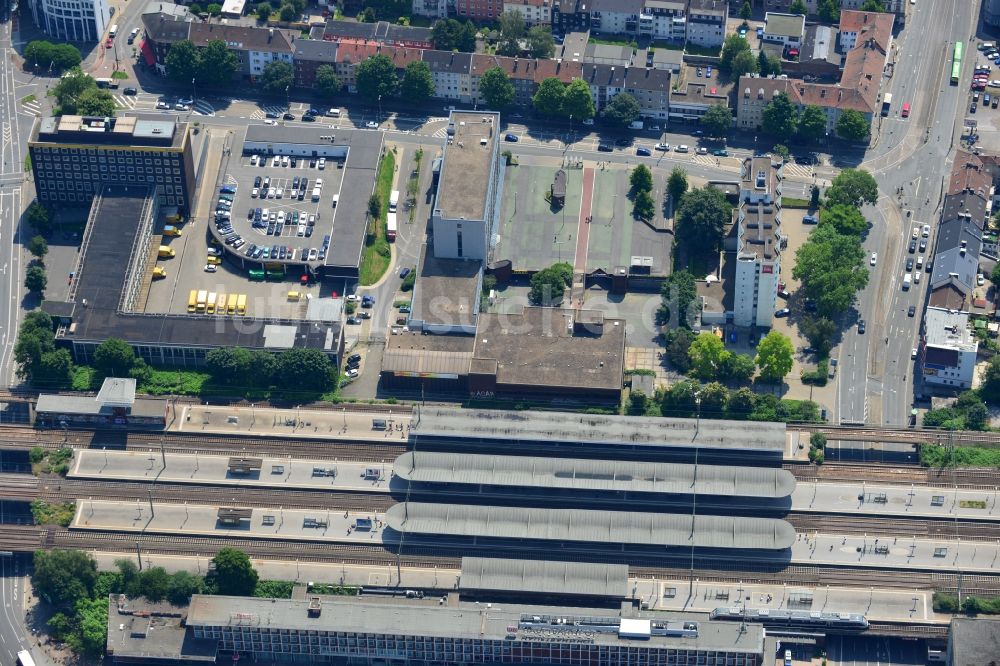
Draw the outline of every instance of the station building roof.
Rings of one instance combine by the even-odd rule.
[[[462,563],[460,589],[514,592],[530,592],[535,594],[582,595],[593,597],[606,597],[622,599],[628,596],[628,565],[527,560],[463,557]]]
[[[786,446],[785,424],[764,422],[734,422],[724,420],[582,414],[565,412],[508,411],[423,407],[413,425],[413,432],[420,436],[453,439],[549,442],[571,442],[583,444],[642,445],[650,446],[726,450],[782,455]]]
[[[786,470],[773,468],[700,465],[682,464],[518,456],[502,456],[439,452],[410,452],[399,455],[393,466],[395,474],[406,481],[426,483],[452,483],[496,486],[672,494],[703,494],[725,496],[778,498],[790,496],[795,487],[795,477]]]
[[[568,509],[549,509],[403,502],[395,505],[386,512],[386,525],[400,533],[448,536],[581,542],[600,544],[639,544],[647,546],[691,547],[693,534],[695,547],[733,549],[778,550],[790,548],[796,537],[795,529],[784,520],[725,516],[697,516],[693,518],[689,515]]]

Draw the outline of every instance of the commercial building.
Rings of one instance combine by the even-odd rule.
[[[690,0],[688,7],[686,42],[708,48],[714,48],[723,46],[726,35],[726,26],[728,15],[728,0]]]
[[[766,12],[765,17],[765,22],[762,40],[769,43],[779,44],[784,48],[793,48],[798,49],[802,42],[805,34],[805,17],[800,14],[796,14],[773,12]]]
[[[192,599],[187,618],[188,634],[193,641],[215,641],[219,662],[238,656],[261,662],[304,661],[333,664],[346,659],[367,664],[391,658],[410,664],[455,663],[477,664],[502,663],[618,664],[626,666],[696,663],[706,666],[758,666],[764,660],[764,633],[760,626],[698,621],[663,613],[635,611],[630,605],[619,609],[512,604],[482,604],[460,601],[455,594],[445,605],[433,599],[381,598],[367,595],[358,598],[309,596],[305,599],[265,599],[196,595]]]
[[[683,122],[697,122],[713,106],[724,106],[728,108],[730,104],[729,98],[733,85],[729,83],[723,84],[719,79],[720,74],[717,69],[713,69],[713,79],[709,80],[695,76],[696,67],[689,64],[682,67],[677,77],[675,87],[671,90],[669,108],[669,117]]]
[[[176,206],[183,211],[190,208],[195,185],[193,156],[188,124],[171,117],[157,116],[145,117],[125,116],[114,118],[67,116],[40,118],[35,122],[28,145],[35,187],[39,201],[50,206],[89,206],[94,196],[104,185],[111,184],[128,186],[144,191],[147,186],[154,187],[158,205]]]
[[[978,349],[978,343],[969,326],[969,313],[930,307],[925,312],[922,334],[921,365],[924,383],[931,386],[959,391],[971,388]]]
[[[495,112],[451,112],[447,131],[448,139],[444,154],[444,159],[431,217],[435,256],[441,258],[484,260],[488,257],[491,240],[496,232],[496,225],[503,179],[503,167],[499,159],[500,115]]]
[[[85,42],[94,43],[100,41],[108,27],[111,16],[107,0],[28,0],[34,22],[41,30],[54,39],[75,42]]]
[[[158,430],[165,427],[168,403],[165,399],[147,398],[135,398],[136,380],[131,378],[119,378],[109,377],[104,379],[101,389],[95,396],[55,394],[39,394],[34,412],[36,426],[53,428],[81,426],[86,427],[106,427],[123,426],[135,428],[147,427]]]
[[[781,164],[773,163],[769,156],[745,158],[741,168],[740,201],[734,213],[737,230],[736,269],[734,292],[734,325],[742,327],[770,327],[775,307],[781,268],[781,251],[784,241],[781,231]]]
[[[947,666],[978,666],[991,663],[1000,652],[1000,620],[989,618],[953,618],[949,627],[947,649]]]

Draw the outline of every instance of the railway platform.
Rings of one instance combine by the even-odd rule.
[[[297,408],[282,409],[269,407],[208,405],[177,405],[175,418],[168,421],[166,430],[189,433],[209,433],[235,435],[257,435],[266,437],[314,438],[326,440],[363,441],[406,440],[411,428],[411,414],[408,408],[400,407],[398,411],[359,411],[347,407],[329,410]],[[376,425],[377,421],[384,421],[386,426]]]
[[[165,453],[153,450],[147,452],[77,449],[67,478],[78,479],[136,481],[155,481],[161,483],[187,483],[194,484],[305,490],[328,490],[348,492],[388,492],[392,474],[391,465],[348,461],[322,461],[275,457],[239,458],[211,455]]]
[[[900,517],[1000,521],[1000,510],[997,487],[974,490],[912,485],[908,486],[902,485],[857,483],[805,482],[799,481],[792,495],[791,510],[873,516],[890,518],[896,516]]]

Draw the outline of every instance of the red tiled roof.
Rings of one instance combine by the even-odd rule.
[[[336,56],[336,62],[341,63],[358,63],[378,53],[380,44],[374,41],[368,42],[361,42],[350,40],[342,40],[339,44]]]
[[[888,13],[868,12],[849,10],[841,10],[839,32],[852,32],[858,34],[858,42],[868,38],[874,38],[885,52],[891,40],[894,16]]]
[[[956,154],[949,180],[947,194],[954,195],[967,191],[979,194],[986,199],[989,195],[989,191],[992,185],[992,177],[986,168],[982,159],[978,156],[960,149]]]

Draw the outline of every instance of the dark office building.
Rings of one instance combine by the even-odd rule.
[[[34,127],[29,146],[37,195],[40,202],[52,206],[87,207],[102,185],[154,186],[159,206],[176,206],[183,212],[189,209],[194,190],[194,165],[188,124],[167,118],[145,119],[131,116],[118,118],[64,116],[43,118]]]

